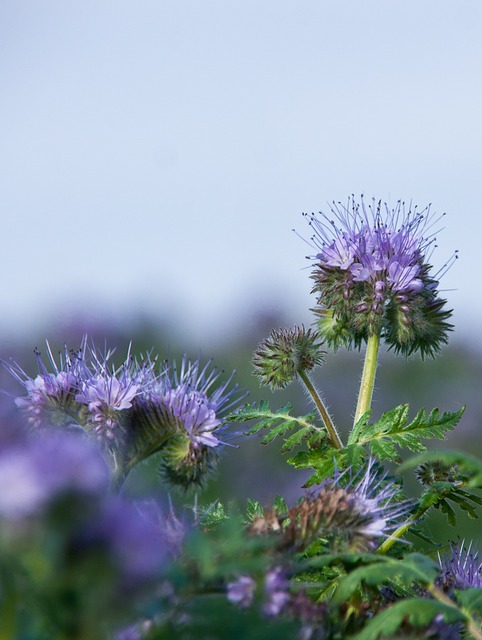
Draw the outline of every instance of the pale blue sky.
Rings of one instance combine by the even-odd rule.
[[[460,259],[443,280],[460,331],[478,328],[482,321],[480,266],[482,227],[480,201],[482,138],[482,3],[478,0],[306,0],[300,1],[102,0],[0,0],[0,174],[2,311],[0,325],[3,330],[85,309],[109,315],[146,313],[171,315],[180,325],[200,334],[210,326],[216,334],[226,318],[242,319],[261,300],[268,306],[288,307],[290,318],[305,320],[311,302],[305,245],[290,229],[310,235],[300,213],[326,209],[326,201],[343,200],[352,193],[392,200],[406,199],[447,213],[433,261],[439,267],[459,248]]]

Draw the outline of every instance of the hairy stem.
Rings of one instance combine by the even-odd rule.
[[[374,386],[377,366],[378,355],[380,343],[380,334],[372,335],[368,338],[363,371],[358,398],[354,422],[355,425],[363,414],[370,409],[371,405]]]
[[[324,424],[329,434],[333,446],[338,449],[342,449],[343,445],[332,420],[320,396],[316,390],[308,375],[307,375],[305,371],[299,370],[298,373],[306,388],[312,398]]]

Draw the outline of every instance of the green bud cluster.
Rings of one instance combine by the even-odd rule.
[[[268,337],[259,344],[253,356],[253,362],[254,370],[261,383],[274,389],[279,388],[284,388],[296,378],[300,372],[307,372],[323,362],[325,352],[321,348],[322,344],[319,339],[318,331],[306,330],[304,326],[291,329],[283,329],[273,330]]]

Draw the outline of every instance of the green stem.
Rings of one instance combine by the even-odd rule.
[[[324,424],[328,432],[333,445],[336,449],[342,449],[343,445],[332,420],[321,398],[315,388],[309,377],[305,372],[299,369],[298,374],[305,385],[314,402]]]
[[[380,334],[369,336],[366,349],[364,365],[360,387],[354,422],[355,425],[362,415],[370,409],[372,400],[380,342]]]
[[[416,513],[412,514],[409,520],[403,524],[398,527],[378,548],[376,552],[379,554],[384,554],[415,524],[420,521],[420,520],[427,510],[430,509],[430,505],[423,508],[419,508]]]

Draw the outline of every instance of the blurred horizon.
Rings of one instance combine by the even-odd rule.
[[[202,342],[241,331],[261,309],[286,316],[288,322],[307,322],[311,304],[306,244],[291,231],[310,237],[301,213],[328,209],[327,202],[345,200],[352,193],[394,202],[400,199],[446,214],[433,256],[435,274],[458,249],[460,258],[443,277],[440,288],[455,311],[456,338],[473,340],[482,321],[482,299],[475,290],[482,221],[476,189],[481,174],[482,46],[482,5],[476,0],[457,5],[449,0],[340,2],[310,0],[295,6],[287,0],[252,2],[148,0],[144,3],[88,1],[78,5],[57,0],[4,0],[0,6],[0,73],[3,81],[0,108],[0,199],[3,246],[0,256],[3,299],[0,331],[10,337],[58,323],[135,322],[138,316],[171,323]]]

